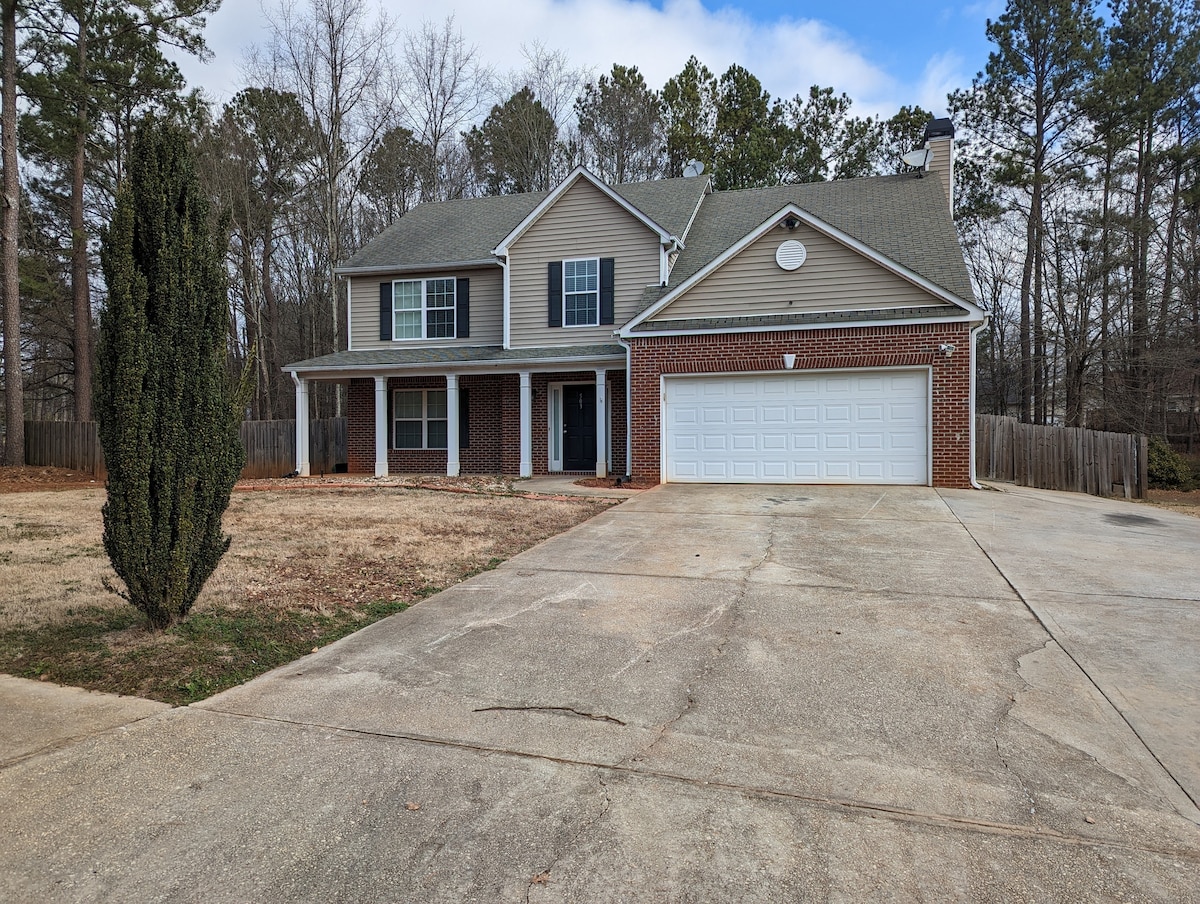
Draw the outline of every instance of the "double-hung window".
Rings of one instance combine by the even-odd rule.
[[[599,258],[563,260],[563,326],[594,326],[599,324],[600,303],[599,268]]]
[[[396,281],[392,283],[393,322],[393,339],[418,339],[455,338],[456,314],[456,281],[453,277]]]
[[[447,390],[431,390],[396,390],[393,397],[393,447],[399,449],[447,449]]]

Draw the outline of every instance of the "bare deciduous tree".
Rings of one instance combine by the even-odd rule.
[[[467,44],[451,15],[439,26],[426,22],[419,31],[407,33],[403,43],[403,79],[400,86],[405,118],[424,150],[425,159],[421,174],[421,200],[441,200],[461,194],[463,177],[470,164],[458,141],[459,134],[485,107],[490,94],[493,77],[491,70],[479,63],[476,47]]]
[[[366,0],[310,0],[304,7],[281,2],[267,13],[271,42],[260,52],[252,52],[247,68],[254,83],[294,94],[311,123],[315,170],[310,179],[318,195],[324,247],[320,251],[324,262],[334,349],[343,347],[344,300],[333,270],[345,255],[344,238],[348,233],[358,168],[364,155],[391,121],[394,86],[387,82],[394,69],[389,53],[393,38],[392,23],[381,13],[371,19]]]

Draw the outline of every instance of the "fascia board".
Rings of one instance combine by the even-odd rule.
[[[923,324],[966,323],[981,323],[987,318],[972,317],[968,312],[960,312],[949,316],[879,320],[865,320],[749,326],[736,326],[712,328],[673,329],[656,329],[652,331],[634,332],[620,337],[626,339],[646,339],[692,335],[733,334],[843,329],[847,328],[905,326]]]
[[[864,256],[875,263],[944,301],[967,312],[973,319],[984,319],[986,315],[978,306],[961,298],[882,254],[870,246],[816,217],[794,204],[788,204],[715,258],[711,262],[634,318],[620,332],[623,337],[629,337],[631,328],[651,318],[778,225],[781,220],[792,215],[805,224]]]
[[[352,365],[337,367],[295,367],[281,368],[282,372],[306,378],[331,379],[346,379],[383,374],[414,376],[425,375],[443,375],[447,373],[488,372],[516,373],[520,371],[539,372],[554,372],[563,370],[564,365],[591,365],[603,363],[625,363],[626,357],[624,353],[615,355],[532,359],[527,361],[515,359],[466,362]]]
[[[676,239],[639,209],[593,174],[583,166],[578,166],[502,240],[492,252],[498,256],[507,256],[510,248],[543,214],[559,200],[566,191],[580,179],[585,179],[615,203],[637,219],[658,235],[661,242],[666,243]]]
[[[339,276],[364,276],[433,271],[443,271],[455,269],[477,269],[496,266],[500,266],[501,262],[494,258],[488,258],[464,261],[442,261],[417,264],[393,265],[383,265],[367,267],[336,267],[334,273]]]

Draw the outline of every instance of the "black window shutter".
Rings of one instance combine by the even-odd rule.
[[[600,324],[614,324],[615,320],[614,289],[614,280],[615,258],[600,258],[599,296],[600,302]]]
[[[469,338],[469,328],[469,278],[459,278],[456,282],[456,338]]]
[[[469,447],[469,390],[465,388],[459,388],[459,445],[460,449]]]
[[[563,303],[562,290],[562,261],[553,261],[548,264],[548,327],[562,327],[562,307]]]
[[[392,338],[393,312],[393,295],[391,282],[380,283],[380,340],[389,342]]]

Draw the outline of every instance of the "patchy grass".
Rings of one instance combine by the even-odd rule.
[[[160,633],[146,632],[141,614],[102,587],[103,579],[115,580],[100,542],[102,490],[6,494],[0,516],[0,672],[180,704],[197,701],[290,661],[501,562],[520,551],[589,517],[612,503],[597,499],[531,499],[513,496],[382,487],[236,493],[224,520],[234,542],[187,619]]]

